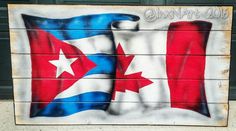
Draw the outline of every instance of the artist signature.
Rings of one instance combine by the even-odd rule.
[[[190,19],[198,19],[202,18],[207,19],[226,19],[229,17],[228,10],[227,8],[208,8],[203,10],[205,11],[200,11],[199,9],[195,8],[184,8],[178,7],[180,8],[176,8],[164,9],[166,10],[159,8],[150,8],[146,9],[144,13],[144,17],[147,21],[152,22],[158,19],[181,19],[185,18]]]

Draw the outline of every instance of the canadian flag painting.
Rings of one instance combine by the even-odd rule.
[[[227,126],[228,114],[228,101],[230,58],[230,49],[232,18],[232,6],[226,6],[119,6],[65,5],[25,5],[9,4],[9,23],[11,46],[12,74],[14,89],[14,97],[15,119],[16,124],[50,124],[126,124],[177,125],[216,126]]]

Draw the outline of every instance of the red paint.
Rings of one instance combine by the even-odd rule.
[[[115,85],[112,98],[113,101],[115,98],[116,92],[124,92],[127,90],[139,93],[139,89],[148,85],[152,83],[154,83],[148,79],[141,76],[142,74],[142,72],[139,72],[131,74],[125,75],[125,73],[130,64],[134,57],[134,55],[126,56],[124,51],[123,50],[121,45],[119,44],[117,48],[117,54],[121,54],[117,56],[116,76],[116,78]]]
[[[206,52],[206,46],[210,29],[211,29],[211,23],[202,21],[195,21],[191,22],[179,22],[171,23],[169,29],[167,36],[167,46],[166,65],[166,69],[168,78],[174,78],[178,80],[169,79],[168,80],[170,90],[171,108],[180,108],[192,110],[198,112],[207,116],[210,116],[208,109],[206,97],[205,93],[204,76],[205,72],[206,56],[205,58]],[[179,80],[181,78],[187,79],[190,78],[196,79],[198,81],[187,81],[183,82]],[[200,57],[191,57],[191,55],[204,55]],[[184,54],[179,56],[173,54]]]
[[[60,93],[67,89],[79,79],[84,76],[87,72],[96,66],[93,62],[88,59],[80,50],[73,46],[63,42],[59,40],[49,33],[39,29],[35,30],[29,30],[28,33],[30,44],[31,51],[32,73],[32,78],[39,78],[37,79],[32,79],[32,102],[43,102],[37,105],[37,108],[42,109],[50,102]],[[56,76],[56,72],[57,68],[48,61],[53,60],[59,60],[59,54],[60,48],[64,53],[66,58],[77,58],[77,60],[72,63],[71,67],[74,73],[74,75],[67,72],[63,72],[57,79]],[[42,55],[34,54],[38,52],[49,54],[47,55]],[[33,103],[32,103],[31,108],[35,108]],[[69,53],[75,54],[70,56]],[[52,55],[53,52],[57,52],[56,53]]]

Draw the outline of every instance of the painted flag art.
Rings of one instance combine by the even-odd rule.
[[[228,100],[229,78],[232,7],[228,6],[214,7],[188,6],[182,7],[172,6],[168,7],[156,6],[149,7],[143,6],[105,6],[71,5],[9,5],[9,17],[12,65],[12,75],[14,87],[14,103],[16,124],[144,124],[167,125],[191,125],[226,126],[228,117]],[[199,15],[189,14],[181,15],[175,14],[171,17],[162,12],[178,11],[198,11]],[[209,13],[209,9],[222,11],[222,16],[206,17],[206,13]]]

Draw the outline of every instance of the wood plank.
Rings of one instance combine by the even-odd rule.
[[[13,93],[12,86],[9,86],[11,83],[12,82],[7,83],[8,84],[8,86],[1,86],[5,84],[6,84],[6,83],[2,83],[2,81],[0,81],[1,87],[0,85],[0,98],[1,100],[8,99],[13,99]]]
[[[1,0],[0,3],[1,7],[7,7],[8,4],[24,4],[35,3],[36,0],[10,0],[4,1],[6,0]]]
[[[164,55],[136,55],[129,66],[129,67],[127,71],[121,70],[121,72],[128,74],[136,73],[141,71],[142,72],[142,76],[148,78],[167,78],[166,71],[166,66],[165,62],[166,60],[166,56]],[[175,56],[173,55],[169,56],[173,61],[179,62],[172,68],[175,72],[182,69],[180,69],[176,66],[182,63],[181,62],[176,60],[181,59],[185,59],[187,58],[193,61],[200,59],[206,57],[205,74],[205,78],[201,78],[204,79],[229,79],[229,73],[230,57],[228,56],[187,56],[177,55]],[[30,55],[25,55],[13,54],[11,55],[12,59],[12,77],[15,78],[31,78],[31,60]],[[43,72],[47,74],[46,76],[44,75],[39,78],[55,78],[56,66],[55,68],[53,64],[48,63],[52,68],[45,69],[39,70],[35,70],[35,73]],[[45,55],[35,54],[31,56],[37,56],[33,58],[32,59],[33,61],[38,62],[42,61],[46,62],[50,60],[54,60],[57,59],[58,61],[58,55]],[[169,78],[186,79],[200,79],[199,76],[195,76],[187,73],[187,74],[179,76],[179,77],[175,75],[174,74],[169,76]],[[115,65],[111,63],[114,57],[114,60],[116,56],[110,56],[105,55],[108,59],[102,59],[107,61],[111,65],[111,73],[114,72],[112,69]],[[67,55],[67,57],[70,56],[71,57],[80,59],[84,57],[76,55]],[[88,69],[88,67],[84,65],[85,66],[81,66],[81,69]],[[196,68],[192,68],[193,71],[200,71],[200,70]],[[104,55],[95,55],[92,57],[97,57],[104,56]],[[55,72],[50,75],[47,73],[48,71]],[[34,58],[40,58],[40,61],[36,61],[36,59]],[[97,67],[106,66],[104,65],[98,65],[100,66],[95,66]],[[37,64],[38,68],[42,64]],[[195,63],[200,65],[202,64],[200,63]],[[190,67],[194,65],[189,65]],[[134,78],[136,78],[135,75]],[[91,56],[86,56],[89,57]],[[40,77],[35,77],[38,78]]]
[[[52,5],[54,6],[48,5],[18,5],[10,4],[9,7],[9,26],[12,30],[12,28],[25,28],[24,24],[21,18],[21,14],[26,14],[30,15],[35,16],[35,14],[39,14],[42,16],[49,18],[62,18],[61,13],[62,12],[70,12],[63,14],[63,18],[71,18],[69,17],[84,15],[98,13],[109,13],[112,9],[113,13],[117,12],[121,13],[137,15],[140,19],[139,22],[139,26],[140,30],[151,30],[156,29],[167,30],[170,23],[173,22],[173,18],[176,21],[187,21],[196,19],[204,21],[208,21],[212,23],[212,30],[231,30],[232,24],[232,6],[173,6],[169,6],[165,7],[161,6],[149,6],[151,7],[143,6],[139,6],[138,8],[133,6],[99,6],[77,5]],[[183,10],[181,11],[187,10],[192,13],[179,17],[180,14],[179,9]],[[223,11],[222,15],[216,16],[211,13],[216,10],[219,12]],[[150,11],[154,11],[155,15],[151,20],[148,14]],[[119,26],[118,29],[130,29],[135,26],[126,27],[124,28]],[[158,13],[162,12],[167,18],[163,17],[159,17]],[[92,28],[84,28],[87,29],[100,29],[100,27],[94,27]],[[169,17],[169,12],[171,12],[173,16]],[[78,29],[78,27],[73,27],[73,29]],[[178,12],[177,15],[173,13]],[[61,9],[65,9],[65,11]],[[50,12],[47,11],[50,10]]]
[[[9,32],[0,32],[0,36],[1,36],[0,40],[3,39],[9,39]]]
[[[147,110],[144,113],[143,109],[148,107],[139,106],[141,104],[133,103],[127,103],[131,108],[127,114],[119,115],[112,115],[109,111],[93,110],[89,110],[78,113],[70,116],[66,116],[62,118],[58,119],[57,117],[38,117],[30,118],[29,115],[30,103],[14,103],[15,107],[15,112],[16,124],[43,124],[47,125],[54,124],[108,124],[123,124],[127,125],[132,124],[137,124],[160,125],[194,125],[217,126],[226,126],[228,117],[228,104],[208,104],[211,113],[211,117],[207,117],[199,113],[188,110],[181,109],[175,108],[167,108],[169,107],[161,108],[154,108]],[[165,104],[169,105],[169,103],[160,103],[165,105]],[[152,104],[158,104],[157,102]],[[138,109],[137,107],[138,104]]]
[[[8,86],[12,86],[13,80],[0,80],[0,86],[5,86],[3,87]]]
[[[234,18],[233,16],[233,24],[236,20],[236,16],[235,18],[236,14],[236,8],[235,10],[236,4],[234,8],[233,14]],[[232,30],[233,33],[236,34],[236,25],[234,24],[233,25]]]
[[[98,0],[100,1],[94,0],[58,0],[58,3],[61,3],[66,4],[64,3],[69,4],[67,3],[71,4],[75,4],[88,3],[86,4],[99,3],[97,4],[101,3],[105,3],[109,4],[110,2],[110,4],[119,3],[139,3],[139,0],[127,0],[123,1],[117,0]]]
[[[230,92],[229,99],[232,100],[236,100],[236,90],[234,89],[233,89],[228,92]]]
[[[0,53],[0,57],[4,58],[3,59],[2,58],[0,62],[5,59],[9,59],[7,58],[6,57],[6,56],[10,56],[11,52],[10,54],[10,50],[9,39],[3,39],[5,38],[1,39],[0,37],[0,46],[1,52]]]
[[[114,35],[116,48],[118,44],[121,44],[126,54],[166,54],[167,42],[167,36],[168,31],[111,31]],[[188,54],[191,55],[230,55],[231,31],[211,31],[206,45],[206,53],[204,47],[200,47],[201,45],[197,40],[193,38],[184,42],[192,43],[187,47],[183,47],[186,51],[185,53],[176,51],[177,52],[171,52],[168,54],[179,55],[179,54],[184,55]],[[71,40],[63,40],[64,42],[74,46],[81,50],[85,54],[107,53],[108,54],[120,54],[114,51],[114,43],[111,42],[110,36],[102,35],[100,36],[94,36],[87,39],[87,38]],[[10,29],[11,41],[11,53],[28,54],[28,53],[37,54],[51,54],[58,53],[53,43],[48,43],[48,41],[44,41],[40,40],[40,43],[46,43],[39,46],[42,50],[36,50],[33,52],[30,51],[30,46],[26,30],[21,29]],[[76,33],[81,32],[81,30],[50,30],[56,32],[60,34],[59,36],[68,36],[65,34],[71,31]],[[195,32],[193,31],[177,31],[181,36],[181,38],[183,34],[191,34],[193,35],[188,37],[193,37],[196,33],[205,34],[208,32],[204,31]],[[98,30],[84,30],[85,34],[90,34],[96,32],[101,32]],[[44,31],[36,30],[27,30],[29,34],[30,33],[38,32],[39,33]],[[51,50],[50,52],[46,52],[42,49],[48,48],[46,47],[50,46]],[[199,48],[202,48],[203,51],[199,52]],[[170,44],[173,39],[169,39]],[[170,34],[175,31],[169,31]],[[74,54],[72,51],[70,54]],[[109,33],[108,29],[106,32]]]
[[[14,90],[14,103],[16,124],[148,124],[220,126],[226,126],[228,118],[228,101],[230,58],[230,46],[232,23],[232,6],[104,6],[72,5],[22,5],[10,4],[9,9],[9,22],[11,45],[12,75]],[[94,12],[98,14],[119,13],[122,18],[105,17],[105,19],[99,16],[91,17]],[[63,66],[67,63],[71,67],[64,71],[57,60],[64,57]],[[55,117],[34,117],[38,114],[45,116],[44,108],[47,113],[53,111]],[[30,50],[29,38],[34,39],[37,47]],[[180,39],[176,40],[174,36],[169,34],[178,34]],[[176,49],[181,45],[186,47],[182,50]],[[50,36],[47,32],[51,32],[54,36]],[[27,33],[33,35],[28,37]],[[209,31],[209,40],[207,40]],[[48,43],[53,43],[49,46]]]
[[[1,25],[5,24],[8,24],[8,19],[7,18],[3,18],[3,16],[1,16],[0,19],[0,23]],[[6,13],[7,13],[7,12],[6,11]],[[8,26],[9,25],[7,25],[7,26]]]
[[[9,30],[8,25],[9,24],[0,24],[0,31],[5,32]]]
[[[0,19],[7,19],[8,18],[8,14],[7,7],[0,7]]]
[[[0,50],[1,48],[0,55],[0,81],[3,80],[11,80],[12,76],[11,78],[11,66],[10,51],[9,39],[1,39],[0,37]]]
[[[220,1],[222,0],[216,1],[210,1],[200,0],[196,1],[192,0],[188,1],[182,0],[166,0],[167,2],[167,4],[171,4],[182,5],[225,5],[234,4],[234,1],[232,0],[228,0]]]
[[[10,59],[4,61],[7,63],[0,63],[1,72],[0,76],[0,80],[11,80],[12,78],[11,74],[11,70]]]
[[[115,101],[122,102],[164,102],[162,103],[170,102],[170,92],[168,84],[168,80],[164,79],[149,79],[152,83],[149,85],[140,88],[138,93],[127,90],[124,92],[116,92],[117,97],[123,97],[123,99],[118,99]],[[137,82],[138,85],[142,83],[145,80],[137,79],[100,79],[84,78],[79,80],[68,89],[61,93],[57,95],[55,99],[58,98],[62,98],[69,97],[83,93],[94,91],[98,91],[107,92],[112,94],[112,90],[114,90],[113,83],[118,82],[127,82],[125,81],[133,82]],[[206,94],[207,102],[210,103],[228,103],[228,98],[229,80],[204,80],[205,87],[204,88]],[[31,96],[32,92],[31,85],[32,81],[40,81],[51,80],[49,79],[13,79],[14,91],[14,102],[31,102]],[[170,82],[180,83],[186,86],[185,89],[184,94],[188,94],[188,92],[194,89],[201,89],[196,85],[188,85],[191,83],[195,83],[201,80],[177,80],[171,79]],[[50,95],[50,92],[42,92],[46,96]],[[191,101],[178,101],[184,103]],[[69,79],[64,81],[70,81]],[[48,102],[46,101],[40,101],[43,102]],[[73,100],[72,102],[77,102]],[[65,79],[61,79],[62,81]]]
[[[144,5],[166,5],[166,0],[157,0],[159,1],[153,0],[141,0],[141,4]]]

